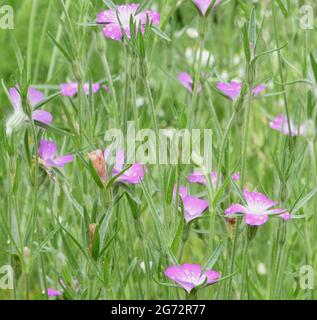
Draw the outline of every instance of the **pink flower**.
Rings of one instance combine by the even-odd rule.
[[[221,3],[221,0],[194,0],[195,5],[197,6],[203,16],[205,16],[210,7],[213,2],[214,4],[211,9],[213,10],[214,9]]]
[[[240,172],[235,172],[237,173],[233,173],[231,177],[233,181],[236,181],[240,180]]]
[[[74,83],[64,83],[60,85],[61,95],[65,96],[72,97],[76,96],[78,93],[78,83],[76,82],[72,82]],[[92,91],[93,93],[97,93],[100,89],[100,85],[99,83],[96,83],[92,84]],[[86,95],[89,95],[90,85],[89,83],[85,83],[84,86],[84,91]]]
[[[96,23],[105,25],[103,29],[104,37],[117,41],[121,40],[123,37],[122,31],[124,31],[126,36],[130,39],[130,21],[131,17],[136,27],[137,31],[139,26],[141,26],[141,32],[144,33],[146,24],[150,23],[154,25],[158,25],[160,21],[160,15],[157,11],[147,10],[142,12],[136,13],[139,6],[138,4],[133,3],[128,5],[120,5],[116,6],[116,10],[106,10],[98,14],[96,18]]]
[[[117,181],[126,183],[131,184],[139,184],[144,178],[144,173],[143,168],[141,163],[135,163],[126,171],[117,178]],[[114,176],[118,175],[120,172],[124,170],[125,157],[125,153],[123,149],[120,149],[117,154],[116,157],[114,166],[112,174]],[[106,149],[104,153],[104,157],[107,163],[109,160],[110,150]]]
[[[242,83],[234,81],[229,82],[231,83],[220,82],[217,84],[217,88],[226,95],[232,100],[234,100],[240,96],[241,91],[242,87]],[[263,84],[260,84],[253,89],[253,92],[254,96],[259,96],[266,88],[267,87]]]
[[[63,294],[59,291],[52,288],[48,288],[47,291],[48,296],[51,297],[57,297],[62,295]]]
[[[284,135],[288,135],[295,136],[305,135],[307,131],[306,123],[301,124],[299,128],[295,126],[295,125],[291,119],[289,125],[287,119],[287,118],[284,114],[280,114],[270,122],[269,125],[274,130],[282,132]]]
[[[31,106],[33,107],[45,100],[45,97],[43,93],[35,89],[30,87],[28,90],[27,98]],[[32,112],[32,119],[38,121],[47,125],[51,124],[53,118],[50,112],[43,110],[35,110],[33,111]],[[16,113],[23,113],[22,108],[22,103],[20,94],[16,88],[14,87],[13,87],[9,89],[9,94]]]
[[[176,265],[170,266],[165,270],[164,274],[183,288],[189,293],[195,288],[202,285],[207,286],[216,283],[220,277],[220,273],[214,270],[209,270],[203,273],[202,267],[198,264],[185,264],[178,266]]]
[[[186,223],[188,223],[202,215],[207,209],[209,205],[208,201],[198,198],[194,196],[188,195],[187,188],[183,186],[179,186],[179,195],[181,198],[183,203],[184,209],[184,216]],[[176,186],[174,186],[174,197],[176,193]]]
[[[205,176],[203,173],[199,172],[195,171],[197,172],[194,172],[188,176],[188,181],[191,183],[196,183],[204,185],[207,185],[207,181]],[[211,181],[214,189],[215,187],[216,189],[217,182],[217,178],[218,176],[217,172],[211,172],[210,175]]]
[[[194,172],[188,176],[188,181],[191,183],[196,183],[204,185],[207,185],[207,181],[205,176],[203,173],[199,172],[195,171],[197,172]],[[217,185],[217,180],[218,175],[217,172],[211,172],[210,176],[213,187],[215,189]],[[231,178],[235,181],[239,180],[240,178],[240,174],[241,173],[237,172],[233,174]]]
[[[50,167],[64,167],[64,165],[74,160],[74,157],[71,155],[67,155],[56,157],[57,149],[56,143],[52,141],[48,141],[43,139],[40,142],[39,151],[38,149],[39,155],[44,165],[49,168]]]
[[[279,217],[286,221],[291,220],[292,219],[292,215],[288,212],[286,212],[284,213],[279,215]]]
[[[275,202],[263,194],[256,192],[249,192],[246,188],[244,191],[244,197],[247,204],[245,205],[236,204],[232,204],[229,208],[225,210],[225,215],[230,216],[235,214],[240,213],[244,214],[244,220],[246,224],[254,226],[258,226],[264,224],[268,221],[269,215],[273,215],[277,214],[281,215],[286,213],[286,210],[277,208],[275,209],[269,209],[278,204],[278,202]],[[287,216],[281,216],[281,218],[285,218]]]
[[[181,84],[190,92],[192,93],[194,88],[194,83],[193,78],[189,74],[185,72],[182,72],[178,75],[178,79]],[[198,87],[198,94],[201,90],[201,84],[199,84]]]

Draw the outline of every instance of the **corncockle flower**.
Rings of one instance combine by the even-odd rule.
[[[57,297],[62,295],[63,294],[59,291],[52,288],[48,288],[47,291],[47,295],[50,297]]]
[[[189,293],[195,288],[201,286],[207,286],[216,283],[220,277],[220,273],[214,270],[209,270],[204,272],[199,264],[184,264],[179,266],[176,265],[170,266],[165,270],[164,274],[183,288]]]
[[[285,115],[281,114],[280,114],[270,122],[269,125],[274,130],[282,132],[284,135],[288,135],[295,136],[305,135],[307,131],[307,128],[306,123],[301,124],[299,127],[300,128],[296,127],[292,120],[291,119],[289,124]]]
[[[12,87],[9,90],[10,99],[14,108],[14,112],[11,116],[7,121],[7,134],[11,133],[13,129],[17,128],[29,120],[22,108],[22,103],[20,94],[16,88]],[[32,113],[32,119],[47,125],[51,124],[53,118],[50,112],[43,110],[33,110]],[[33,88],[29,88],[28,91],[27,98],[29,102],[32,107],[45,100],[45,97],[43,93]]]
[[[213,5],[211,9],[213,9],[212,10],[216,8],[221,2],[221,0],[194,0],[195,5],[197,6],[203,16],[205,16],[211,5],[212,3]]]
[[[178,75],[178,79],[181,84],[190,92],[192,93],[194,88],[194,83],[193,78],[189,74],[185,72],[182,72]],[[198,94],[201,90],[201,86],[202,85],[198,84]]]
[[[272,207],[277,205],[278,203],[270,199],[265,195],[261,193],[257,192],[249,192],[246,188],[244,191],[244,197],[247,205],[236,204],[232,204],[229,208],[225,210],[225,215],[230,217],[235,214],[241,213],[244,214],[244,220],[246,224],[253,226],[257,226],[265,224],[268,221],[269,215],[275,215],[277,214],[286,221],[288,216],[281,216],[281,214],[285,214],[287,210],[278,208],[272,209]]]
[[[205,175],[202,173],[197,171],[195,172],[194,172],[188,176],[188,181],[191,183],[196,183],[204,185],[207,185],[207,181]],[[217,179],[218,175],[217,172],[211,172],[210,175],[211,181],[214,189],[215,188],[216,188],[217,183]],[[230,177],[235,181],[236,181],[240,179],[240,174],[241,173],[237,172]]]
[[[57,146],[55,142],[42,139],[40,142],[39,150],[38,150],[40,158],[41,161],[44,166],[49,168],[52,167],[64,167],[64,165],[68,163],[73,161],[74,159],[73,155],[65,155],[57,157],[56,156],[57,150]]]
[[[117,178],[117,181],[126,183],[131,184],[139,184],[144,178],[144,173],[143,168],[141,163],[135,163],[128,169],[122,174]],[[123,149],[119,149],[117,153],[113,170],[112,175],[115,176],[119,174],[120,172],[124,170],[125,154]],[[106,149],[104,153],[104,157],[107,162],[109,163],[109,158],[110,150]]]
[[[208,201],[201,199],[191,195],[188,195],[187,188],[183,186],[180,186],[179,189],[178,193],[182,200],[184,209],[184,216],[186,223],[188,223],[202,215],[207,209],[209,205]],[[174,185],[174,197],[176,193],[176,188]]]
[[[146,24],[150,23],[154,25],[158,25],[160,21],[160,15],[157,11],[147,10],[142,12],[136,13],[139,6],[138,4],[133,3],[128,5],[120,5],[116,6],[116,10],[109,9],[99,13],[96,18],[96,23],[105,25],[103,29],[104,37],[117,41],[121,40],[123,37],[123,30],[125,34],[129,40],[131,36],[130,31],[130,20],[132,20],[136,26],[136,31],[138,31],[139,25],[142,33],[144,33]]]
[[[242,83],[234,81],[229,82],[231,83],[220,82],[217,84],[217,88],[226,95],[232,100],[234,100],[240,96],[241,91],[242,87]],[[267,87],[263,84],[261,84],[253,88],[253,92],[254,96],[259,96],[266,88]]]
[[[88,155],[96,171],[102,180],[105,182],[109,179],[108,178],[105,161],[104,156],[104,154],[102,150],[95,150],[97,151],[90,152]]]
[[[74,83],[64,83],[60,85],[61,95],[69,97],[73,97],[77,95],[78,93],[78,83],[76,82],[72,82]],[[97,93],[100,89],[100,85],[99,83],[96,83],[92,84],[92,91],[93,93]],[[86,95],[89,95],[90,91],[90,85],[89,83],[85,83],[83,89]],[[104,87],[105,89],[107,88],[105,87]]]

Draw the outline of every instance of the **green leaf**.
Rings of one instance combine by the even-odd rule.
[[[155,25],[151,25],[151,30],[158,36],[164,40],[168,42],[172,41],[171,40],[166,33],[165,33],[160,29],[156,26]]]
[[[291,211],[292,215],[293,214],[299,211],[316,193],[317,192],[317,188],[312,189],[307,195],[296,203]]]
[[[250,62],[251,56],[250,47],[250,43],[248,35],[248,27],[247,23],[245,23],[242,30],[242,37],[244,50],[245,56],[247,62]]]
[[[312,53],[310,53],[310,59],[313,72],[316,83],[317,81],[317,63]]]
[[[215,264],[217,261],[223,249],[223,244],[224,243],[220,242],[216,249],[214,251],[209,259],[205,264],[203,268],[204,272],[205,271],[212,269]]]

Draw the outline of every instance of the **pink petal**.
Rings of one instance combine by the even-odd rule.
[[[35,89],[30,87],[28,90],[28,99],[31,105],[34,106],[39,103],[45,100],[45,97],[43,93]]]
[[[50,112],[43,110],[36,110],[32,112],[32,119],[38,121],[47,125],[51,124],[53,119],[52,114]]]
[[[286,221],[291,220],[292,219],[292,215],[288,212],[286,212],[284,213],[279,215],[279,217]]]
[[[187,196],[188,192],[186,187],[184,186],[179,186],[179,191],[178,193],[179,195],[182,199]],[[173,191],[174,198],[176,195],[176,187],[177,187],[175,184]]]
[[[61,95],[65,96],[72,97],[76,95],[77,95],[78,91],[78,84],[76,83],[64,83],[60,85],[61,93]]]
[[[265,195],[261,193],[257,192],[249,192],[246,188],[244,191],[244,196],[246,200],[248,205],[248,209],[250,212],[255,211],[257,212],[255,213],[262,213],[259,211],[265,211],[278,203],[270,199]]]
[[[64,165],[68,163],[73,161],[74,160],[74,156],[72,155],[65,155],[63,156],[57,157],[57,158],[53,160],[54,166],[59,167],[64,167]]]
[[[42,139],[40,142],[40,145],[38,151],[41,158],[46,161],[47,160],[52,160],[55,155],[57,151],[57,147],[55,142]]]
[[[10,98],[13,104],[15,109],[17,109],[21,108],[21,98],[19,93],[17,89],[13,87],[9,89],[9,92]]]
[[[194,0],[194,2],[203,15],[205,16],[210,6],[213,1],[214,0]],[[221,0],[216,0],[214,5],[213,5],[212,9],[214,9],[220,4]]]
[[[247,213],[247,208],[242,205],[238,204],[233,204],[225,210],[225,215],[230,215],[240,213],[245,213],[243,214]]]
[[[139,19],[142,25],[144,25],[148,23],[150,23],[154,25],[159,25],[160,21],[160,13],[156,11],[149,10],[145,10],[147,11],[142,12],[137,15],[137,19]]]
[[[61,292],[52,288],[48,288],[47,291],[48,296],[50,297],[54,297],[61,296],[62,294]]]
[[[231,99],[233,100],[239,97],[242,88],[242,84],[234,81],[231,81],[228,85],[228,83],[219,82],[216,87]]]
[[[219,279],[221,275],[220,273],[214,270],[209,270],[205,272],[205,273],[207,277],[207,282],[208,286],[210,284],[216,283]]]
[[[164,273],[169,278],[174,281],[182,287],[189,293],[190,293],[192,289],[201,284],[205,281],[206,277],[206,276],[202,275],[202,269],[200,265],[196,264],[184,264],[180,266],[171,266],[166,269]]]
[[[208,207],[209,206],[208,201],[197,198],[189,195],[183,198],[183,200],[184,210],[186,223],[188,223],[198,217],[201,216]]]
[[[133,164],[127,171],[120,176],[119,175],[118,181],[124,182],[130,184],[137,184],[141,182],[144,178],[144,174],[142,165],[139,163],[135,164]]]
[[[96,21],[96,23],[104,24],[113,23],[118,23],[117,18],[117,16],[116,11],[112,10],[106,10],[97,14]]]
[[[252,226],[257,226],[265,224],[268,220],[268,215],[264,214],[253,214],[249,213],[245,215],[244,218],[245,223]]]
[[[241,173],[238,172],[234,173],[231,177],[233,181],[237,181],[240,180],[240,174]]]
[[[257,86],[253,89],[253,92],[254,96],[259,96],[266,88],[267,87],[263,84],[261,84]]]
[[[112,23],[107,25],[103,28],[103,33],[105,37],[116,41],[120,41],[122,38],[123,37],[120,25]]]

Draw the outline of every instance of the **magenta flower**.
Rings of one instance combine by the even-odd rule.
[[[254,226],[258,226],[264,224],[268,221],[269,215],[274,215],[279,214],[282,219],[287,220],[287,215],[281,216],[281,214],[286,214],[286,210],[278,208],[272,209],[271,208],[279,203],[270,199],[262,193],[254,192],[249,192],[246,188],[244,191],[244,197],[247,205],[236,204],[232,204],[229,208],[225,210],[225,216],[231,216],[235,214],[240,213],[244,214],[244,220],[246,224]]]
[[[193,78],[189,74],[185,72],[182,72],[178,75],[178,79],[181,84],[190,92],[192,93],[194,88],[194,83]],[[201,84],[199,84],[198,87],[198,94],[201,90]]]
[[[194,172],[188,176],[188,181],[191,183],[197,183],[203,185],[207,185],[207,181],[205,176],[203,173],[199,172],[195,171],[197,172]],[[211,172],[210,176],[213,187],[215,189],[217,185],[218,176],[217,172]],[[230,177],[235,181],[236,181],[240,179],[240,174],[241,173],[237,172]]]
[[[263,84],[261,84],[253,88],[253,93],[255,97],[259,96],[266,88],[267,87]]]
[[[144,173],[143,168],[141,163],[135,163],[127,170],[117,178],[117,181],[126,183],[131,184],[139,184],[144,178]],[[120,149],[117,153],[113,170],[112,175],[115,176],[119,174],[120,172],[124,170],[125,157],[125,153],[123,149]],[[109,149],[106,149],[104,153],[104,157],[106,161],[107,161],[110,151]]]
[[[203,285],[206,286],[216,283],[220,277],[220,273],[214,270],[209,270],[203,273],[202,267],[198,264],[185,264],[178,266],[176,265],[170,266],[165,270],[164,274],[183,288],[189,293],[195,288]]]
[[[226,95],[232,100],[234,100],[240,96],[241,91],[242,87],[242,83],[241,83],[234,81],[229,82],[231,83],[220,82],[217,84],[217,88]],[[253,89],[253,92],[254,96],[259,96],[266,88],[266,86],[264,84],[260,84]]]
[[[147,10],[142,12],[136,13],[139,6],[138,4],[133,3],[128,5],[120,5],[116,6],[116,10],[106,10],[98,14],[96,18],[96,23],[105,25],[103,29],[104,37],[117,41],[121,40],[123,37],[123,30],[125,34],[130,40],[131,35],[130,32],[130,21],[131,17],[136,27],[137,32],[140,25],[141,29],[141,32],[144,33],[146,24],[150,23],[154,25],[158,25],[160,21],[160,15],[157,11]]]
[[[194,196],[188,195],[187,188],[183,186],[180,186],[179,189],[179,193],[178,193],[182,200],[184,209],[184,216],[186,223],[188,223],[202,215],[207,209],[209,205],[208,201],[198,198]],[[174,197],[176,193],[176,186],[174,186]]]
[[[39,150],[38,150],[40,158],[41,158],[43,165],[49,168],[52,167],[64,167],[64,165],[74,160],[74,157],[71,155],[65,155],[57,157],[56,158],[57,148],[56,143],[52,141],[48,141],[43,139],[40,142]]]
[[[74,83],[64,83],[60,85],[61,95],[65,96],[72,97],[76,96],[78,93],[78,83],[76,82],[72,82]],[[93,93],[97,93],[100,89],[100,85],[99,83],[96,83],[92,84],[92,91]],[[86,95],[89,95],[90,85],[89,83],[85,83],[83,88]]]
[[[282,132],[285,135],[298,136],[305,135],[307,131],[307,128],[306,123],[301,124],[299,128],[295,126],[295,125],[291,119],[289,125],[287,119],[287,118],[284,114],[280,114],[270,122],[269,125],[274,130]],[[289,126],[290,123],[290,128]]]
[[[9,134],[12,130],[28,120],[28,119],[24,112],[22,108],[22,103],[20,94],[16,88],[12,86],[9,91],[10,98],[14,108],[14,112],[12,116],[8,119],[7,126],[7,131]],[[33,110],[32,113],[32,119],[38,121],[47,125],[51,124],[53,118],[50,112],[43,110]],[[32,107],[36,106],[39,103],[45,100],[45,97],[43,93],[33,88],[29,88],[28,91],[27,98],[29,102]]]
[[[213,2],[214,4],[211,9],[213,10],[214,9],[221,3],[221,0],[194,0],[195,5],[197,6],[203,16],[205,16],[210,7]]]
[[[207,185],[207,181],[205,176],[203,173],[199,172],[194,172],[188,176],[188,181],[191,183],[199,183],[197,184]],[[211,172],[210,175],[211,181],[214,189],[215,188],[216,188],[217,183],[217,179],[218,175],[217,172]]]
[[[48,288],[47,291],[48,296],[51,297],[57,297],[62,295],[63,294],[59,291],[52,288]]]

